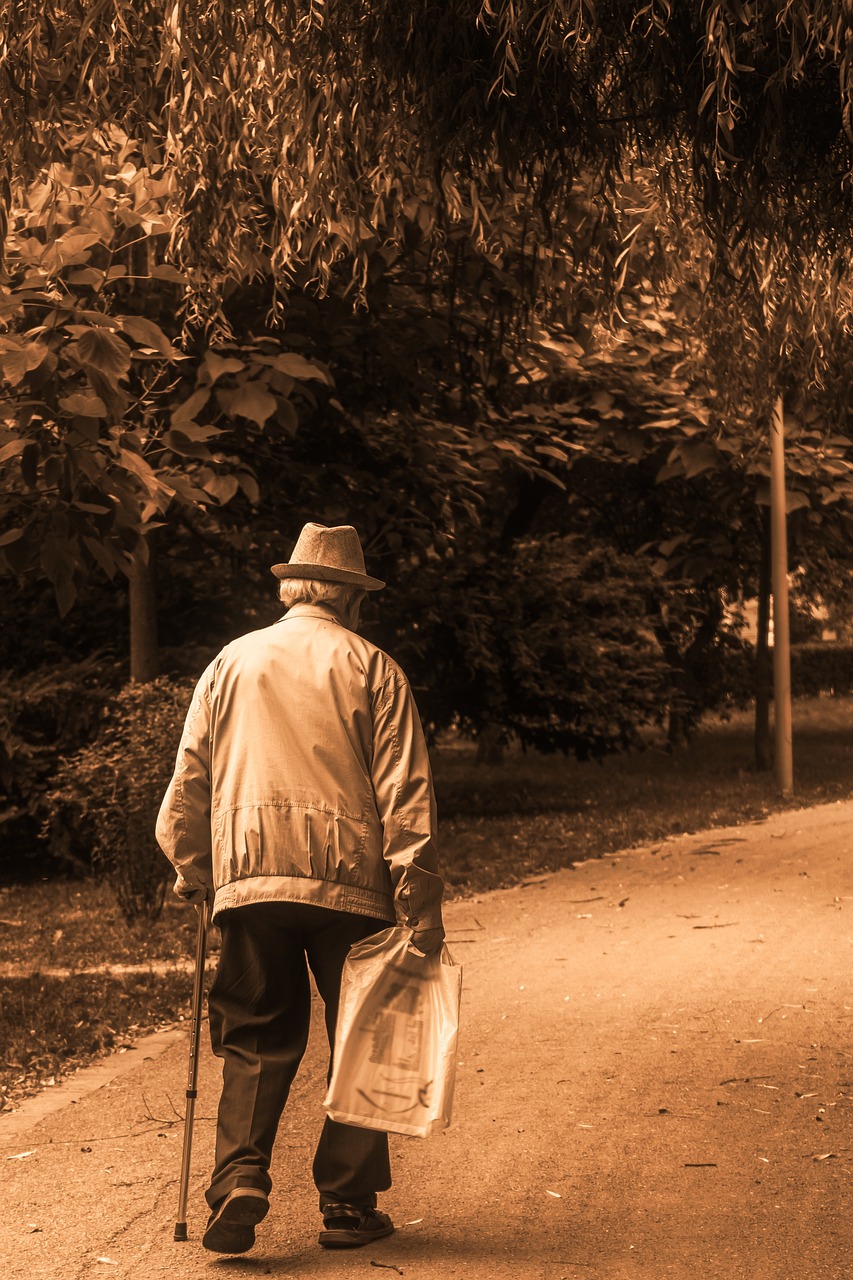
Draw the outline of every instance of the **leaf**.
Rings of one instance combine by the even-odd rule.
[[[131,351],[125,341],[106,328],[93,326],[75,342],[70,344],[68,348],[82,364],[90,365],[115,384],[129,372],[131,361]]]
[[[224,429],[208,425],[200,426],[194,422],[187,422],[179,428],[181,434],[187,437],[190,441],[197,442],[204,442],[213,439],[218,436],[226,434]]]
[[[214,475],[203,486],[205,491],[217,499],[222,506],[230,501],[240,489],[240,484],[236,476],[230,475]]]
[[[152,278],[159,279],[183,285],[187,283],[187,277],[171,264],[167,263],[155,264],[151,271]]]
[[[147,462],[142,456],[131,449],[119,448],[119,461],[122,466],[137,476],[142,482],[149,494],[154,495],[162,491],[169,491],[169,487],[160,480]]]
[[[261,428],[265,423],[275,412],[279,403],[261,382],[249,382],[240,387],[230,399],[229,406],[230,416],[241,416],[256,422]]]
[[[203,361],[203,367],[206,372],[211,386],[222,376],[226,374],[241,372],[246,368],[245,362],[234,357],[223,357],[212,351],[208,351],[205,355]]]
[[[789,514],[796,510],[804,508],[811,507],[811,503],[808,494],[801,490],[788,490],[786,494],[786,511]]]
[[[110,513],[111,508],[105,505],[75,500],[73,503],[74,508],[89,514],[103,515]]]
[[[334,385],[334,381],[329,372],[324,367],[293,352],[282,352],[272,357],[262,356],[258,358],[260,363],[266,364],[292,377],[298,381],[313,380],[320,381],[329,386]]]
[[[210,398],[210,391],[203,388],[193,393],[172,411],[171,420],[173,427],[180,427],[193,421],[200,410],[204,408]]]
[[[5,380],[12,386],[17,386],[28,373],[39,367],[49,352],[49,348],[41,342],[33,342],[10,347],[0,354],[0,369]]]
[[[83,251],[100,242],[101,238],[100,233],[74,227],[65,232],[56,242],[57,247],[60,247],[64,254],[74,255]]]
[[[106,418],[108,414],[107,407],[99,396],[82,392],[76,392],[66,397],[60,398],[59,403],[60,407],[70,414],[84,417],[97,418]]]
[[[105,278],[105,274],[103,270],[88,266],[75,269],[69,272],[66,278],[69,284],[76,286],[91,286],[96,288],[102,284]]]
[[[28,442],[25,438],[20,438],[11,441],[0,449],[0,464],[22,453],[27,448]]]
[[[673,538],[659,544],[659,549],[660,554],[668,558],[677,549],[690,541],[690,534],[681,534]]]
[[[254,476],[247,472],[243,471],[238,473],[238,481],[240,486],[252,505],[257,505],[260,500],[260,490],[257,481]]]
[[[8,1160],[22,1160],[36,1154],[36,1150],[29,1150],[21,1153],[10,1155],[5,1158]]]
[[[165,432],[162,438],[165,445],[174,452],[182,456],[199,459],[210,460],[212,455],[205,445],[199,441],[192,441],[184,431],[177,429],[173,429]]]
[[[83,543],[95,563],[99,564],[111,581],[115,576],[115,571],[119,567],[117,560],[99,540],[83,535]]]
[[[719,465],[720,457],[718,450],[712,445],[706,442],[698,442],[694,443],[685,443],[677,447],[679,455],[683,463],[685,477],[690,479],[710,469],[714,469]]]
[[[0,547],[8,545],[19,540],[24,534],[24,528],[14,528],[0,535]]]
[[[126,315],[116,317],[123,331],[129,336],[141,347],[151,349],[171,360],[180,358],[180,353],[173,345],[168,337],[158,325],[143,316],[130,316]]]

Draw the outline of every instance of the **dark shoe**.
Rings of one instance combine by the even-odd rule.
[[[255,1226],[268,1214],[269,1202],[265,1193],[259,1189],[250,1187],[238,1187],[226,1196],[211,1214],[202,1242],[204,1247],[210,1251],[227,1254],[239,1254],[251,1249],[255,1240]]]
[[[350,1248],[362,1246],[393,1233],[394,1227],[389,1216],[375,1209],[345,1204],[330,1204],[323,1209],[324,1228],[318,1236],[320,1245],[326,1248]]]

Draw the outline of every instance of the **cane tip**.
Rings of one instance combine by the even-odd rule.
[[[180,1222],[175,1224],[174,1239],[177,1242],[186,1242],[188,1238],[187,1231],[187,1222]]]

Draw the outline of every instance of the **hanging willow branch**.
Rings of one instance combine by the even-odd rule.
[[[528,242],[546,245],[571,209],[579,174],[614,224],[618,174],[634,156],[654,165],[663,154],[681,157],[667,172],[669,208],[696,202],[718,245],[719,268],[736,278],[748,275],[768,239],[792,267],[816,253],[845,253],[853,225],[853,6],[845,0],[512,0],[0,0],[0,138],[6,166],[0,189],[5,206],[24,177],[85,154],[86,137],[115,121],[139,141],[152,164],[166,162],[173,176],[173,256],[190,278],[191,314],[214,312],[230,280],[263,271],[284,288],[295,278],[362,298],[372,253],[403,240],[413,198],[432,208],[437,242],[456,224],[486,244],[491,213],[515,200],[525,207],[517,222]],[[617,252],[602,255],[604,275],[618,280]]]

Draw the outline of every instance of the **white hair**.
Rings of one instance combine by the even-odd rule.
[[[319,604],[326,604],[337,610],[345,610],[355,595],[364,595],[364,589],[354,584],[332,582],[306,578],[280,579],[278,592],[280,601],[289,609],[298,603]]]

